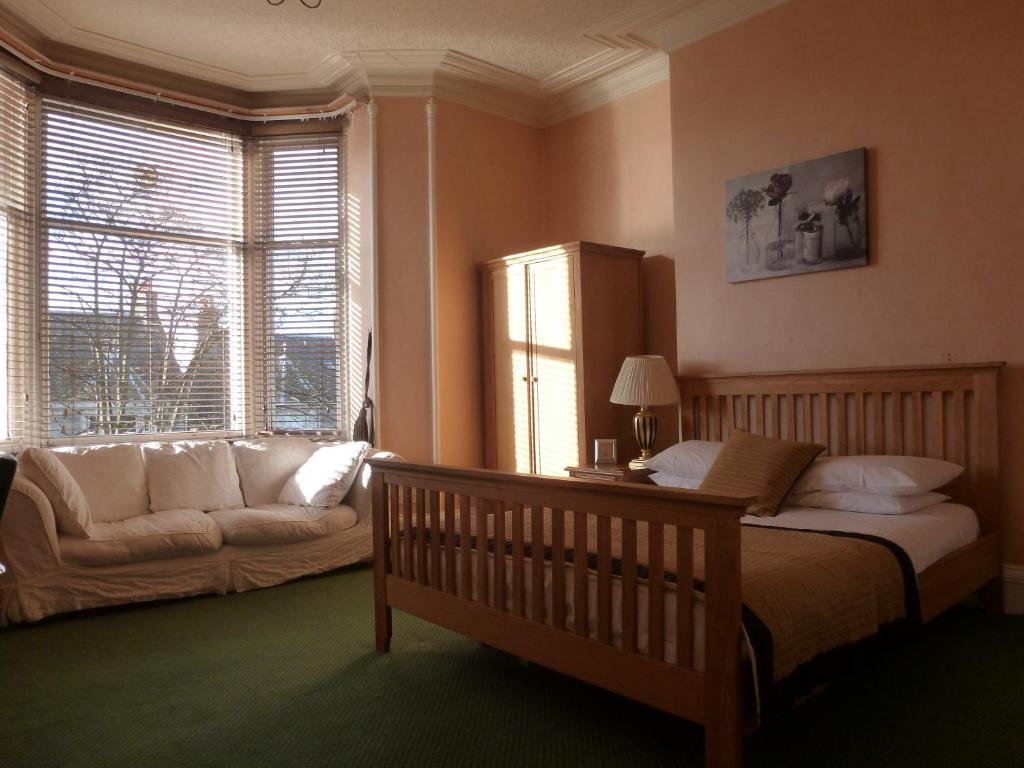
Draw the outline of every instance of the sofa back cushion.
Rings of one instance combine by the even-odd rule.
[[[275,503],[286,483],[317,449],[317,444],[305,437],[271,437],[259,439],[235,441],[232,446],[245,504],[250,507]]]
[[[88,503],[93,522],[115,522],[148,513],[149,502],[144,464],[140,445],[131,443],[54,449],[53,453],[78,483]]]
[[[155,512],[171,509],[191,509],[209,511],[244,506],[231,446],[224,440],[182,441],[170,443],[146,443],[143,447],[151,510]]]
[[[49,500],[53,509],[57,529],[60,533],[77,538],[88,539],[91,526],[91,517],[89,505],[78,483],[51,451],[39,448],[27,448],[18,454],[18,471],[40,488]]]

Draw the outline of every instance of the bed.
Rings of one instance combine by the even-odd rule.
[[[984,364],[752,374],[679,379],[683,437],[724,441],[735,428],[782,439],[812,440],[826,446],[829,455],[898,454],[944,458],[967,468],[947,490],[955,502],[883,523],[891,530],[830,531],[864,524],[864,520],[842,521],[819,510],[787,509],[776,518],[743,519],[750,498],[731,495],[394,462],[375,464],[373,498],[376,640],[379,651],[391,648],[391,609],[398,608],[508,652],[706,726],[706,764],[729,767],[740,763],[743,734],[757,725],[759,704],[829,657],[807,632],[790,631],[819,615],[772,614],[775,590],[803,588],[818,601],[816,611],[835,610],[837,626],[859,639],[869,628],[923,624],[979,590],[993,608],[1001,605],[998,482],[997,385],[1000,364]],[[836,579],[836,590],[853,590],[856,603],[879,613],[865,617],[834,600],[829,586],[808,588],[817,581],[776,566],[793,551],[812,567],[828,561],[831,572],[875,568]]]

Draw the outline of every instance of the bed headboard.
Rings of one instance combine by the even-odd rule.
[[[998,374],[1003,362],[888,368],[868,368],[680,377],[682,435],[684,439],[726,440],[735,427],[770,437],[817,442],[826,446],[828,455],[883,454],[914,455],[947,459],[967,467],[963,476],[951,486],[951,496],[976,509],[984,533],[1000,528],[997,390]]]

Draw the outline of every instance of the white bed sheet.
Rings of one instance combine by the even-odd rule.
[[[822,531],[839,531],[877,536],[896,544],[906,552],[918,574],[942,558],[977,539],[979,532],[978,520],[973,510],[963,505],[945,502],[913,512],[897,515],[887,515],[796,507],[787,507],[774,517],[745,516],[741,522],[752,525]]]

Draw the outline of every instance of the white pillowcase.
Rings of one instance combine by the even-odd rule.
[[[96,523],[114,522],[149,513],[149,500],[146,475],[141,446],[135,442],[105,445],[58,448],[52,452],[77,481],[88,503],[92,521]]]
[[[703,479],[725,444],[721,442],[697,440],[690,440],[678,443],[657,454],[647,462],[647,466],[656,472],[680,478],[690,478]]]
[[[246,506],[253,507],[276,503],[281,492],[287,482],[294,474],[318,449],[318,445],[308,438],[292,436],[276,436],[255,440],[240,440],[231,444]]]
[[[949,500],[949,496],[935,492],[929,492],[913,495],[901,495],[897,496],[855,491],[818,491],[808,493],[791,495],[784,504],[788,507],[814,508],[873,514],[894,515],[910,513]]]
[[[333,507],[340,503],[355,481],[362,458],[369,448],[368,443],[358,441],[321,447],[304,463],[286,483],[278,498],[278,502],[302,506]]]
[[[654,472],[648,477],[651,481],[660,486],[664,487],[688,489],[697,489],[702,482],[702,478],[681,477],[662,472]]]
[[[189,509],[207,511],[240,507],[244,504],[231,446],[224,440],[206,441],[182,441],[171,443],[146,443],[143,448],[150,500],[150,508],[153,512],[175,509]]]
[[[50,450],[38,448],[26,448],[17,455],[18,471],[41,489],[51,503],[58,531],[75,538],[89,539],[92,521],[90,508],[80,486],[71,474]]]
[[[840,456],[817,459],[808,469],[791,492],[797,494],[815,491],[857,491],[894,496],[918,495],[943,487],[955,479],[963,472],[963,468],[953,463],[935,459],[910,456]]]

